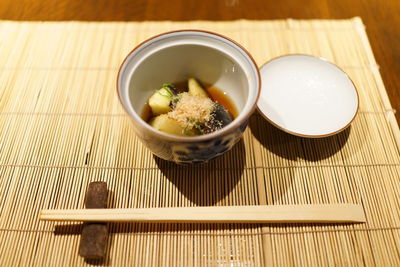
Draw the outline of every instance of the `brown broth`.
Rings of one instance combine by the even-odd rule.
[[[215,102],[221,105],[229,112],[233,119],[237,117],[238,115],[237,109],[229,95],[224,91],[214,86],[203,83],[201,84],[208,94],[211,99]],[[153,117],[151,109],[146,101],[142,112],[141,117],[144,121],[149,122]],[[180,93],[188,91],[187,85],[187,81],[182,82],[173,83],[179,94]]]
[[[187,92],[188,90],[188,81],[182,81],[184,82],[179,82],[173,83],[174,87],[177,89],[178,93],[180,93]],[[201,85],[203,85],[202,83]]]
[[[232,118],[236,118],[238,115],[237,109],[229,95],[224,91],[223,91],[216,87],[210,86],[209,86],[205,88],[208,94],[209,94],[211,99],[215,102],[220,104],[221,105],[231,114]]]

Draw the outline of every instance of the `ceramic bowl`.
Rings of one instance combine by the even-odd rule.
[[[120,67],[117,80],[117,89],[120,101],[132,120],[137,137],[141,140],[148,149],[160,158],[178,163],[202,163],[214,158],[231,149],[239,140],[248,123],[248,119],[255,110],[260,91],[260,76],[258,68],[253,59],[247,51],[233,40],[215,33],[193,30],[184,30],[165,33],[153,37],[140,44],[132,51],[128,55]],[[239,112],[238,116],[227,126],[210,134],[192,137],[184,137],[168,134],[157,130],[144,121],[141,117],[145,103],[154,91],[164,83],[172,83],[186,80],[189,77],[194,77],[205,83],[213,85],[224,91],[230,96]]]

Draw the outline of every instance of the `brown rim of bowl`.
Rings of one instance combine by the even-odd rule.
[[[305,56],[319,59],[330,64],[334,66],[342,72],[350,80],[353,85],[357,98],[357,107],[355,112],[351,120],[343,127],[333,132],[321,135],[311,135],[303,134],[291,131],[286,129],[281,126],[280,126],[267,117],[260,109],[257,103],[257,109],[261,116],[277,128],[287,133],[297,136],[301,137],[314,138],[321,138],[331,136],[341,132],[348,128],[350,125],[354,120],[358,112],[359,108],[359,96],[357,88],[354,83],[352,79],[350,77],[344,70],[334,63],[325,58],[317,56],[310,55],[308,54],[295,53],[291,54],[286,54],[275,57],[272,58],[267,61],[261,65],[260,70],[266,65],[271,62],[275,60],[283,57],[300,55],[301,56]]]
[[[143,45],[156,38],[166,35],[174,33],[185,32],[195,32],[204,33],[217,36],[228,41],[232,43],[238,47],[248,56],[255,68],[258,82],[257,94],[256,96],[254,105],[251,109],[248,114],[239,120],[230,122],[238,127],[245,121],[249,119],[251,115],[255,112],[260,95],[261,89],[261,80],[260,69],[251,55],[244,47],[232,39],[223,35],[209,31],[204,30],[192,29],[183,29],[179,30],[170,31],[158,34],[151,37],[143,41],[136,46],[130,51],[122,62],[117,73],[116,86],[119,101],[122,106],[131,119],[132,118],[129,112],[123,103],[120,93],[120,89],[118,85],[120,74],[122,67],[130,56],[133,53]],[[182,141],[189,142],[205,141],[206,140],[216,138],[228,133],[229,125],[221,129],[209,134],[190,137],[180,136],[165,133],[155,129],[149,125],[148,129],[156,134],[168,139],[168,140],[182,142]]]

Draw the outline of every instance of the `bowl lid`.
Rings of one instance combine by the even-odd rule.
[[[348,127],[354,118],[357,112],[359,103],[356,89],[353,83],[347,74],[334,64],[324,59],[307,55],[294,54],[283,56],[273,59],[262,66],[260,70],[262,82],[261,93],[257,105],[260,112],[267,120],[280,129],[288,133],[299,136],[308,137],[323,137],[335,134],[343,130]]]

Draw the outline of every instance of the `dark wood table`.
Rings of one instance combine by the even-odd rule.
[[[172,0],[166,1],[158,0],[53,0],[0,0],[0,20],[56,20],[113,21],[173,20],[179,21],[186,20],[221,20],[250,19],[282,19],[286,18],[303,19],[321,18],[326,19],[342,19],[360,16],[366,25],[369,39],[377,61],[393,108],[398,111],[400,110],[400,0],[311,0],[307,1],[285,0],[251,0],[247,1],[241,0]],[[400,114],[396,113],[396,118],[400,124]]]

